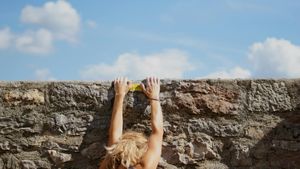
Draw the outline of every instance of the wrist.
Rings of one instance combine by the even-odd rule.
[[[150,100],[156,101],[160,101],[159,97],[148,97],[148,100],[152,101]]]
[[[148,98],[148,99],[150,103],[150,105],[153,104],[160,103],[160,100],[158,99],[154,99]]]
[[[152,101],[158,101],[159,103],[160,99],[159,95],[154,94],[150,95],[152,94],[148,95],[146,95],[147,99],[151,102]]]
[[[116,93],[115,96],[115,98],[124,98],[126,94],[124,93]]]

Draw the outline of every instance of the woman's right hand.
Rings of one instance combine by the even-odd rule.
[[[130,86],[131,86],[131,82],[129,81],[128,81],[127,77],[119,77],[114,80],[114,85],[115,95],[118,96],[125,96],[129,90]]]
[[[147,77],[147,86],[145,87],[143,83],[140,84],[142,89],[145,94],[149,99],[158,100],[159,100],[160,86],[160,79],[156,77]]]

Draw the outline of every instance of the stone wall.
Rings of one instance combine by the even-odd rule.
[[[201,169],[233,168],[240,169],[252,168],[273,169],[280,168],[293,169],[300,168],[300,79],[268,80],[257,79],[250,80],[162,80],[161,91],[161,103],[163,108],[165,129],[162,158],[159,167],[167,169],[178,168]],[[110,120],[112,104],[114,94],[110,82],[0,82],[0,169],[9,169],[61,168],[80,169],[97,169],[100,158],[105,152],[103,146],[106,142],[108,126]],[[147,100],[141,92],[130,92],[125,101],[124,128],[143,132],[148,136],[151,130],[149,122],[150,108]]]

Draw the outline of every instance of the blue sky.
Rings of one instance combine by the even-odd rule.
[[[101,1],[97,0],[83,1],[49,1],[35,0],[9,1],[2,1],[0,8],[1,13],[0,18],[0,80],[110,80],[118,76],[126,76],[132,79],[141,79],[147,76],[156,75],[162,78],[183,78],[188,79],[213,78],[300,78],[300,24],[299,20],[300,12],[300,1],[267,0],[237,1],[238,0],[208,1],[189,0],[143,1],[134,0],[126,1]]]

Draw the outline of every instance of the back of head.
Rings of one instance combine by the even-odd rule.
[[[121,138],[118,142],[109,147],[105,147],[107,151],[106,157],[105,158],[108,163],[106,164],[108,164],[106,168],[114,169],[118,167],[118,166],[122,164],[125,167],[129,168],[130,166],[134,166],[139,163],[144,153],[146,152],[148,147],[147,143],[147,139],[145,137],[143,133],[140,133],[132,131],[127,131],[129,132],[124,133]]]

